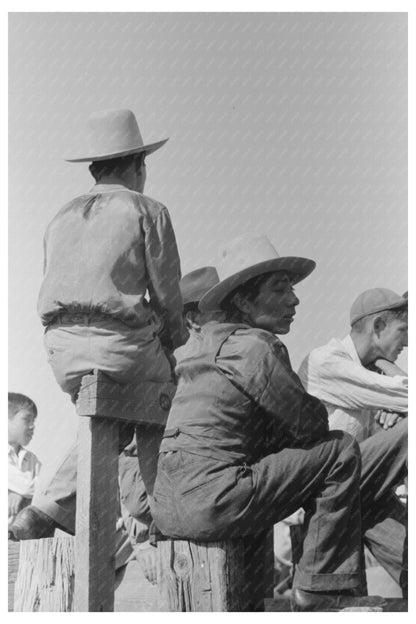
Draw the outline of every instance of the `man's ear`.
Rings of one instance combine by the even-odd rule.
[[[240,311],[244,313],[249,313],[250,309],[249,303],[248,302],[246,298],[239,293],[236,293],[233,298],[232,300],[233,302]]]
[[[376,316],[373,320],[373,327],[374,331],[377,335],[377,336],[385,329],[386,325],[386,323],[384,319],[380,316]]]

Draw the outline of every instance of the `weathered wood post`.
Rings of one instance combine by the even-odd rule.
[[[116,526],[118,503],[118,442],[119,432],[117,420],[94,416],[81,418],[79,430],[78,455],[77,498],[75,553],[75,611],[114,611],[114,584],[115,574],[114,557],[116,542]]]
[[[61,531],[56,531],[55,537],[42,539],[22,541],[18,544],[20,548],[18,570],[14,590],[14,611],[27,612],[66,612],[74,610],[73,596],[74,592],[74,580],[75,576],[74,561],[75,538]]]
[[[270,540],[266,538],[271,532],[267,531],[256,536],[216,542],[202,542],[190,540],[168,540],[158,542],[157,567],[160,611],[179,611],[186,612],[193,611],[206,612],[225,611],[264,611],[264,597],[270,594],[270,567],[266,566],[267,559],[266,555]]]
[[[79,427],[75,565],[75,611],[114,611],[114,570],[115,532],[118,503],[118,459],[119,421],[128,421],[136,424],[147,423],[164,425],[176,387],[173,383],[146,382],[122,385],[116,383],[100,370],[94,370],[92,374],[83,377],[76,409],[81,419]]]

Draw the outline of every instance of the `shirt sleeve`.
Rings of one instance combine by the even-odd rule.
[[[155,219],[145,224],[145,247],[146,263],[149,281],[148,286],[151,306],[162,319],[164,327],[162,333],[166,339],[161,341],[172,350],[185,343],[187,336],[182,315],[182,299],[179,287],[179,281],[181,276],[180,263],[175,237],[169,214],[166,208],[163,208]]]
[[[228,367],[228,371],[234,383],[260,407],[271,419],[276,440],[285,439],[293,446],[303,446],[321,440],[328,431],[328,419],[327,410],[320,400],[308,394],[291,366],[285,347],[280,343],[269,344],[260,339],[245,348],[245,352],[229,354],[232,365]]]
[[[301,369],[300,373],[304,380],[308,391],[321,400],[341,408],[352,409],[382,409],[400,412],[408,412],[408,378],[404,376],[398,376],[391,377],[370,371],[357,362],[345,357],[329,356],[318,362],[312,353]]]

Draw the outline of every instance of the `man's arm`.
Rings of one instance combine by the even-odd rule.
[[[291,368],[289,361],[285,358],[285,354],[283,350],[276,358],[269,354],[268,361],[268,381],[259,398],[259,403],[267,412],[273,416],[278,427],[287,432],[294,444],[298,446],[322,440],[328,432],[328,419],[327,410],[320,400],[306,392],[299,378]]]
[[[383,373],[388,376],[392,377],[397,376],[407,376],[407,373],[401,369],[394,363],[387,360],[383,358],[379,358],[374,361],[374,365],[377,370]]]
[[[297,376],[292,369],[285,347],[276,339],[270,342],[258,338],[250,331],[241,330],[241,332],[229,337],[222,347],[216,362],[233,384],[238,387],[269,415],[276,439],[287,439],[291,444],[299,446],[321,440],[328,431],[328,421],[327,410],[320,400],[308,394]]]
[[[407,412],[408,406],[408,377],[403,375],[388,376],[367,370],[361,364],[343,356],[331,355],[325,358],[319,358],[312,352],[301,367],[300,376],[308,392],[325,402],[341,408],[350,409],[382,409],[400,412]]]
[[[169,214],[164,207],[155,219],[145,224],[145,247],[146,263],[149,281],[148,286],[151,306],[162,319],[164,326],[162,333],[162,343],[171,350],[183,345],[187,338],[187,333],[184,326],[182,315],[182,299],[179,287],[179,281],[181,276],[179,255],[177,250],[176,241]]]

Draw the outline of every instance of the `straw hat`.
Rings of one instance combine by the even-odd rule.
[[[213,286],[217,284],[219,280],[215,267],[207,266],[193,271],[185,275],[181,280],[179,284],[182,296],[183,304],[184,305],[191,303],[198,303],[204,294],[208,292]]]
[[[306,277],[314,270],[316,263],[310,259],[298,257],[281,257],[266,236],[258,236],[246,235],[233,240],[222,251],[222,258],[216,266],[220,282],[208,291],[201,299],[199,305],[200,310],[205,312],[211,310],[220,308],[223,299],[239,286],[251,279],[262,274],[279,271],[284,271],[288,273],[293,283],[297,283]]]
[[[127,109],[107,109],[92,113],[88,119],[86,128],[87,142],[80,155],[76,157],[64,158],[70,162],[87,162],[105,160],[142,152],[149,154],[160,148],[168,139],[152,143],[144,144],[134,113]]]

